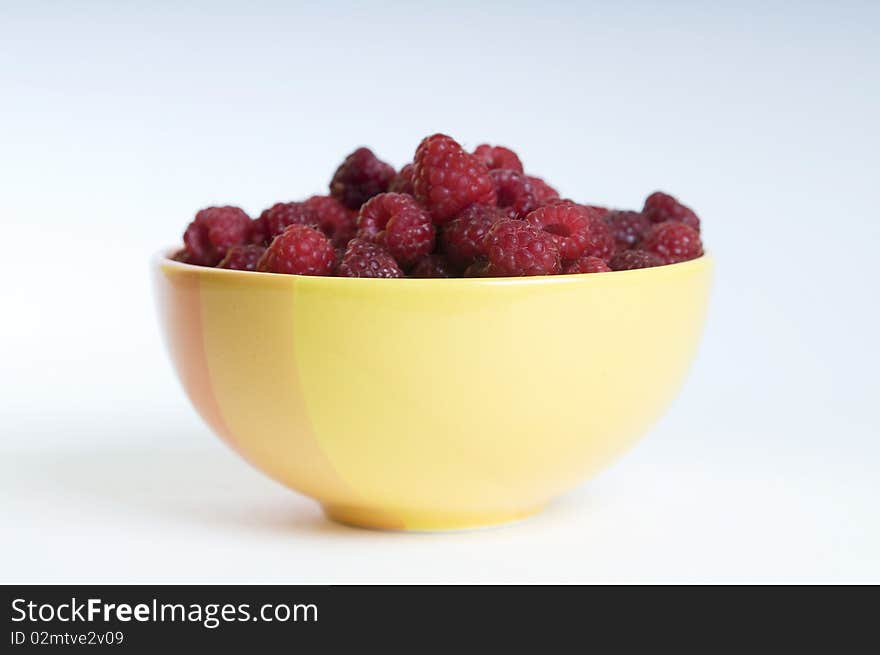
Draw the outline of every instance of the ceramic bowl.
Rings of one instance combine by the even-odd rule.
[[[524,278],[458,279],[362,279],[293,276],[203,268],[172,261],[162,254],[154,259],[154,272],[161,323],[173,362],[190,400],[212,430],[256,468],[285,485],[318,501],[331,519],[364,527],[410,530],[460,529],[510,522],[536,513],[550,500],[593,476],[645,433],[677,393],[700,340],[709,294],[712,264],[709,256],[664,267],[607,273]]]

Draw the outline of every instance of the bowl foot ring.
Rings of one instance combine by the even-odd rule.
[[[422,532],[440,532],[477,529],[501,526],[521,521],[542,512],[544,505],[520,510],[464,511],[424,510],[394,510],[342,505],[323,505],[324,514],[331,520],[349,526],[376,530]]]

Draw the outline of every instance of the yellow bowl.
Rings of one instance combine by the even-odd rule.
[[[622,272],[530,278],[395,280],[292,276],[202,268],[172,261],[160,254],[153,263],[161,321],[173,362],[192,403],[212,429],[254,466],[281,483],[319,501],[331,519],[366,527],[411,530],[457,529],[498,524],[524,518],[601,469],[633,443],[656,420],[678,390],[697,347],[707,306],[712,266],[709,257],[663,267]]]

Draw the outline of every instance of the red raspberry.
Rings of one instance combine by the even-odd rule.
[[[486,237],[486,250],[489,262],[488,273],[493,276],[522,276],[558,274],[561,269],[560,255],[553,235],[533,226],[524,220],[501,220],[493,225]]]
[[[460,269],[467,268],[477,257],[485,257],[485,237],[492,225],[500,220],[507,218],[506,211],[491,205],[474,204],[465,209],[452,221],[443,227],[440,239],[442,249],[452,265]]]
[[[349,243],[342,260],[337,270],[337,275],[344,277],[392,278],[403,278],[403,273],[394,259],[382,246],[355,237]]]
[[[505,169],[494,169],[489,173],[495,184],[498,206],[507,209],[510,218],[522,219],[538,205],[532,185],[526,176],[513,170]]]
[[[606,259],[614,253],[614,239],[607,225],[595,216],[590,208],[581,205],[560,203],[539,208],[529,214],[525,219],[529,224],[550,234],[555,241],[563,259],[567,261],[575,260],[584,255],[588,255]]]
[[[409,163],[404,166],[397,174],[390,184],[388,190],[389,192],[398,193],[405,193],[410,195],[414,195],[413,182],[413,164]]]
[[[330,238],[334,246],[344,248],[348,241],[353,238],[357,230],[356,223],[357,213],[347,208],[333,196],[312,196],[303,203],[305,209],[313,212],[318,225],[324,234]]]
[[[501,169],[510,169],[522,174],[524,169],[520,159],[514,151],[502,146],[493,146],[486,144],[480,144],[475,150],[473,154],[486,166],[488,170]]]
[[[262,225],[261,231],[265,234],[266,243],[271,242],[273,238],[280,234],[291,225],[301,225],[318,226],[318,217],[314,210],[310,208],[303,202],[288,202],[286,203],[277,203],[262,212],[258,220]]]
[[[221,260],[230,247],[244,243],[250,238],[252,219],[239,207],[225,206],[207,208],[200,210],[187,228],[183,237],[190,263],[205,266],[214,266]]]
[[[415,278],[447,278],[453,276],[449,264],[443,255],[434,254],[423,256],[409,271],[409,276]]]
[[[651,226],[650,220],[641,213],[633,211],[611,211],[606,214],[604,219],[611,229],[618,250],[635,248]]]
[[[218,268],[249,271],[255,271],[258,262],[266,250],[263,246],[251,244],[234,246],[228,250],[225,256],[217,266]]]
[[[305,275],[331,275],[335,262],[335,252],[328,238],[319,230],[314,227],[296,224],[288,227],[280,234],[276,236],[258,263],[257,270],[265,272]]]
[[[654,267],[663,265],[663,261],[658,257],[652,253],[641,250],[622,250],[615,254],[609,262],[612,271],[630,270]]]
[[[681,222],[670,220],[653,226],[646,234],[641,245],[641,249],[655,254],[666,264],[674,263],[694,259],[702,255],[703,251],[699,233],[693,228]]]
[[[405,267],[411,265],[433,251],[435,240],[435,228],[428,213],[417,205],[413,197],[406,194],[384,193],[373,197],[362,206],[358,218],[358,237],[385,246],[398,263]]]
[[[394,168],[378,159],[370,149],[361,147],[349,155],[337,169],[330,183],[330,189],[331,195],[339,200],[347,207],[353,209],[359,209],[362,204],[370,198],[388,190],[389,185],[396,174]]]
[[[560,197],[557,190],[545,182],[542,178],[534,176],[527,176],[527,178],[532,185],[537,201],[540,205]]]
[[[642,211],[651,222],[658,223],[670,220],[682,222],[699,232],[700,228],[700,220],[693,210],[682,204],[673,196],[657,191],[647,197]]]
[[[496,204],[495,186],[484,164],[467,152],[451,137],[441,134],[435,134],[424,139],[417,148],[414,161],[413,184],[417,200],[429,210],[436,224],[448,223],[463,209],[472,203]]]
[[[591,256],[583,256],[578,259],[573,261],[566,265],[563,272],[568,274],[608,272],[612,270],[604,260],[600,258]]]

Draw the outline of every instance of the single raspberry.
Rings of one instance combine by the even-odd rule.
[[[288,202],[286,203],[277,203],[262,212],[258,220],[262,225],[261,229],[265,236],[266,244],[270,243],[274,237],[280,234],[291,225],[299,225],[318,226],[318,217],[315,211],[303,202]]]
[[[549,201],[560,198],[557,190],[545,182],[542,178],[534,176],[527,176],[527,178],[533,187],[537,202],[541,205]]]
[[[496,204],[495,186],[484,164],[466,151],[451,137],[441,134],[435,134],[424,139],[417,148],[414,161],[413,182],[416,199],[429,210],[436,224],[448,223],[463,209],[472,203]]]
[[[486,248],[489,264],[488,273],[493,276],[522,276],[558,274],[561,269],[560,257],[554,236],[524,221],[507,219],[499,221],[492,226],[486,237]]]
[[[622,250],[615,254],[609,262],[612,271],[630,270],[655,267],[663,265],[663,261],[658,257],[652,253],[641,250]]]
[[[610,211],[605,215],[604,219],[611,229],[618,250],[635,248],[651,226],[649,219],[640,212],[630,211]]]
[[[686,224],[678,221],[670,220],[653,226],[646,234],[640,247],[644,250],[656,254],[665,264],[674,263],[694,259],[702,255],[703,251],[699,233],[693,228]]]
[[[410,195],[414,195],[413,182],[413,164],[409,163],[404,166],[397,174],[389,185],[388,191],[395,193],[405,193]]]
[[[589,208],[574,204],[554,204],[539,208],[529,214],[525,220],[529,224],[550,234],[556,243],[563,260],[568,261],[577,259],[584,255],[596,256],[606,260],[614,252],[614,241],[608,226],[595,216]]]
[[[591,256],[584,256],[571,262],[566,265],[563,272],[567,274],[593,273],[604,272],[608,272],[612,270],[604,260],[600,258]]]
[[[354,238],[349,243],[342,260],[337,270],[337,275],[344,277],[392,278],[403,278],[403,273],[390,253],[381,246],[359,238]]]
[[[700,232],[700,220],[694,211],[682,204],[674,197],[658,190],[647,197],[642,211],[649,220],[654,223],[659,223],[671,220],[681,222]]]
[[[385,246],[398,263],[405,267],[411,265],[432,251],[435,243],[435,228],[428,213],[419,206],[413,197],[406,194],[384,193],[373,197],[362,206],[358,218],[358,237]]]
[[[234,246],[228,250],[225,256],[217,266],[219,268],[249,271],[255,271],[258,263],[266,249],[263,246],[251,244]]]
[[[514,170],[504,169],[494,169],[489,173],[495,185],[498,206],[507,209],[510,218],[522,219],[538,205],[533,187],[526,176]]]
[[[473,154],[485,165],[488,170],[501,169],[510,169],[522,174],[524,169],[521,161],[515,152],[503,146],[493,146],[486,144],[480,144],[475,150]]]
[[[339,200],[347,207],[351,209],[359,209],[362,204],[370,198],[387,190],[396,173],[393,167],[377,158],[372,151],[362,146],[350,154],[336,170],[330,184],[331,195]]]
[[[314,214],[317,224],[324,234],[330,238],[334,246],[344,248],[350,239],[354,237],[357,230],[356,223],[357,213],[349,209],[335,198],[331,196],[312,196],[303,203],[306,210],[311,210]]]
[[[249,239],[251,231],[251,219],[244,211],[237,207],[227,206],[205,208],[199,211],[184,233],[183,240],[189,255],[190,263],[205,266],[214,266],[221,260],[230,247],[244,243]]]
[[[441,248],[453,266],[460,269],[467,268],[477,257],[486,257],[485,237],[492,225],[500,220],[507,218],[507,214],[503,209],[490,205],[474,204],[465,209],[452,221],[443,227],[440,238]]]
[[[285,229],[282,233],[276,236],[258,263],[257,271],[304,275],[331,275],[335,262],[335,252],[328,238],[317,228],[305,225],[295,224]]]
[[[415,278],[447,278],[452,276],[452,272],[448,262],[444,256],[439,254],[432,254],[425,256],[416,262],[409,271],[409,276]]]

